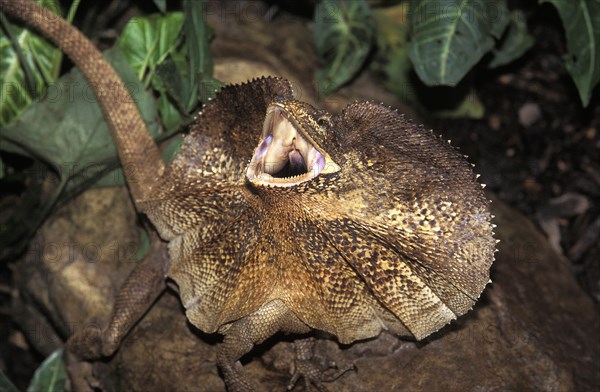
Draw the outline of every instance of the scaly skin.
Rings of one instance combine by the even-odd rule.
[[[225,87],[197,118],[178,155],[165,169],[134,105],[116,105],[100,93],[99,99],[109,122],[122,162],[130,162],[140,169],[127,181],[138,209],[147,214],[163,239],[168,241],[169,263],[159,242],[150,258],[128,279],[117,302],[110,324],[101,336],[89,343],[75,335],[67,346],[70,365],[86,376],[71,373],[74,388],[84,390],[95,383],[88,366],[80,361],[112,354],[128,331],[165,286],[161,282],[165,274],[177,283],[188,320],[203,332],[225,334],[217,360],[230,391],[246,391],[254,389],[241,370],[238,359],[277,331],[304,334],[315,328],[333,334],[342,344],[375,336],[383,329],[422,340],[471,308],[487,284],[495,246],[488,203],[469,164],[451,146],[384,105],[361,101],[349,105],[336,117],[294,99],[289,82],[278,78],[263,78],[245,84]],[[39,17],[40,7],[30,2],[0,1],[2,11],[23,20],[44,33],[68,54],[93,85],[124,89],[116,74],[91,44],[73,28],[57,19]],[[287,173],[279,178],[263,177],[263,169],[276,176],[283,172],[265,167],[284,167],[288,154],[285,136],[295,136],[289,158],[294,167],[306,167],[309,172],[292,179]],[[309,349],[301,349],[297,368],[309,383],[324,391],[323,378],[309,363]],[[323,162],[323,167],[308,162],[309,149],[316,162]],[[283,126],[268,139],[267,135],[278,123]],[[278,162],[259,162],[266,156]]]
[[[226,87],[205,109],[193,125],[177,157],[166,167],[164,176],[147,200],[140,204],[164,238],[169,238],[170,267],[167,274],[176,281],[189,321],[203,331],[249,336],[233,355],[219,357],[229,386],[249,385],[233,363],[252,348],[248,341],[261,342],[276,331],[303,332],[299,325],[330,332],[343,344],[375,336],[383,329],[422,339],[471,309],[487,283],[495,246],[488,203],[469,164],[449,145],[386,106],[369,102],[349,104],[339,116],[331,116],[293,98],[288,82],[275,78],[263,78],[246,84]],[[334,171],[291,186],[276,186],[293,180],[284,178],[263,185],[246,177],[248,163],[264,149],[263,125],[269,105],[281,108],[298,130],[327,157]],[[272,316],[275,302],[280,316]],[[296,321],[280,322],[291,317]]]

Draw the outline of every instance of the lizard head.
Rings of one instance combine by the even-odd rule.
[[[327,139],[326,126],[328,116],[306,103],[294,100],[276,99],[268,106],[259,143],[255,150],[250,163],[246,171],[246,178],[255,185],[262,186],[291,187],[311,180],[320,175],[334,174],[340,170],[340,166],[335,162],[324,148]]]

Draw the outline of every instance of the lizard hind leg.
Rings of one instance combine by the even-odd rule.
[[[223,374],[227,388],[229,392],[246,392],[258,390],[244,374],[239,359],[252,350],[254,345],[261,343],[279,331],[290,333],[304,334],[310,332],[310,328],[296,317],[281,300],[276,299],[267,303],[251,314],[228,325],[220,330],[225,336],[218,350],[217,357],[218,365]]]
[[[310,327],[303,322],[280,300],[274,300],[265,304],[255,312],[226,326],[219,331],[226,336],[218,349],[217,358],[218,365],[223,374],[227,388],[229,392],[246,392],[258,390],[244,374],[239,359],[252,350],[254,345],[261,343],[279,331],[295,334],[305,334],[311,331]],[[321,383],[336,379],[347,371],[353,369],[353,365],[336,370],[334,374],[327,376],[316,365],[312,363],[313,355],[314,338],[297,339],[295,345],[296,357],[294,373],[287,388],[292,389],[299,378],[303,377],[308,391],[311,385],[320,391],[328,391]]]

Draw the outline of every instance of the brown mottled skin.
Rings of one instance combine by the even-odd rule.
[[[252,383],[244,377],[238,359],[277,331],[302,334],[314,329],[330,332],[343,344],[375,336],[385,329],[420,340],[470,310],[488,282],[495,244],[488,204],[469,164],[451,146],[384,105],[360,101],[349,105],[336,117],[295,100],[289,83],[280,78],[263,78],[245,84],[225,87],[197,118],[176,158],[164,169],[134,106],[115,112],[116,103],[101,101],[110,123],[121,161],[134,163],[139,169],[128,183],[137,208],[148,216],[162,239],[168,241],[168,258],[163,243],[156,240],[151,253],[127,280],[117,300],[112,318],[102,335],[92,338],[74,335],[66,345],[73,389],[87,390],[96,385],[89,360],[113,354],[122,339],[164,288],[164,276],[175,281],[189,321],[203,332],[225,334],[217,359],[230,391],[253,390]],[[305,140],[327,160],[326,168],[314,177],[281,187],[275,180],[254,181],[247,170],[266,137],[262,130],[270,109],[278,109],[284,125],[292,124],[299,142]],[[29,1],[20,3],[0,0],[2,11],[22,19],[39,29],[71,56],[93,85],[117,77],[113,70],[73,28],[54,18],[30,18],[40,8]],[[290,386],[301,376],[322,391],[324,378],[310,361],[310,342],[302,339],[297,346],[297,371]],[[285,177],[277,181],[293,181]]]

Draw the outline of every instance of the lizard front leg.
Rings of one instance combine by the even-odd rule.
[[[123,338],[146,312],[165,288],[165,273],[168,261],[167,244],[161,241],[157,236],[153,234],[152,245],[148,253],[133,270],[127,278],[116,299],[111,318],[107,327],[100,333],[91,334],[87,331],[77,331],[68,339],[65,350],[65,359],[70,382],[70,389],[74,391],[91,391],[95,388],[101,387],[93,374],[93,367],[91,361],[98,359],[103,356],[111,356],[119,346]]]

